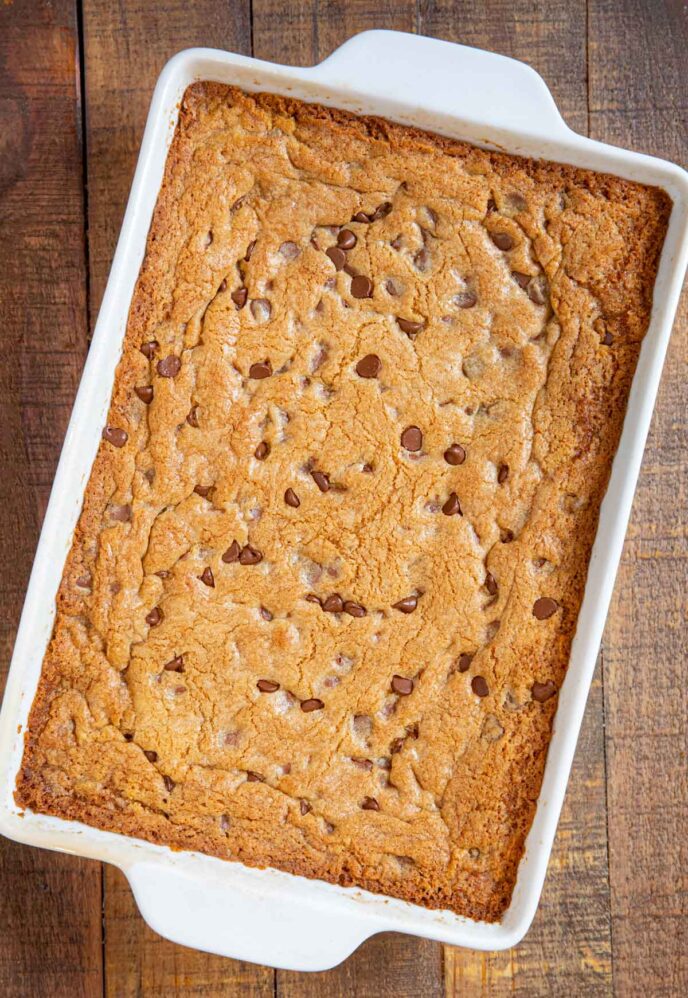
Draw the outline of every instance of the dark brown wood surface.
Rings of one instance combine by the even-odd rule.
[[[482,47],[526,60],[544,75],[569,125],[596,138],[688,163],[688,13],[682,0],[200,0],[0,0],[0,493],[3,511],[0,633],[3,671],[9,659],[31,561],[62,439],[116,241],[155,78],[171,53],[192,45],[208,45],[293,64],[318,62],[353,32],[376,26],[418,32]],[[178,995],[389,996],[612,995],[688,995],[688,770],[686,750],[688,727],[686,589],[688,570],[688,412],[685,302],[673,335],[612,608],[543,898],[531,932],[516,949],[502,954],[478,954],[390,933],[368,941],[341,968],[315,975],[280,972],[190,951],[161,939],[143,924],[122,874],[89,862],[0,842],[0,996],[174,996]]]

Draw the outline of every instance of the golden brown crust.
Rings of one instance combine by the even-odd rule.
[[[671,204],[664,192],[585,170],[494,153],[373,118],[211,84],[196,84],[185,95],[131,309],[107,424],[128,434],[123,446],[102,442],[58,595],[58,615],[30,719],[16,797],[21,805],[163,844],[368,889],[477,918],[497,920],[508,904],[540,787],[558,689],[566,669],[597,521],[652,300],[652,291]],[[257,565],[221,559],[234,540],[263,553]],[[348,600],[347,612],[325,612],[308,594]],[[163,377],[156,364],[169,355],[180,359],[179,371]],[[354,247],[329,254],[344,229],[357,237]],[[251,378],[251,366],[268,360],[272,376]],[[153,339],[160,345],[151,361],[138,348]],[[319,488],[312,471],[328,474],[330,490]]]

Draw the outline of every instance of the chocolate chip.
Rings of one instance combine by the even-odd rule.
[[[305,800],[301,800],[299,806],[301,815],[305,816],[307,814],[312,810],[312,806]]]
[[[480,697],[486,697],[489,693],[488,685],[484,677],[478,675],[473,677],[471,681],[471,687],[473,692]]]
[[[270,445],[266,441],[262,441],[256,448],[254,452],[254,455],[256,459],[261,461],[266,459],[270,452]]]
[[[251,312],[255,320],[261,322],[265,322],[270,318],[272,310],[271,303],[266,299],[256,299],[252,301],[250,306]]]
[[[250,262],[251,257],[255,248],[257,240],[252,240],[248,245],[244,259],[245,262]]]
[[[343,229],[338,233],[337,242],[338,246],[343,250],[347,251],[353,248],[357,242],[357,237],[351,230]]]
[[[353,278],[359,276],[359,271],[349,263],[347,262],[343,268],[343,272],[347,274]]]
[[[264,782],[265,778],[264,776],[253,771],[247,771],[247,782]]]
[[[211,485],[205,486],[198,484],[193,488],[193,492],[206,499],[214,487]]]
[[[191,426],[198,429],[198,419],[197,415],[198,411],[198,405],[193,405],[186,417],[186,422]]]
[[[145,620],[150,628],[158,626],[164,618],[163,610],[159,607],[155,607],[146,615]]]
[[[392,203],[387,201],[380,204],[369,217],[370,221],[373,222],[385,217],[391,213],[392,209]]]
[[[380,810],[378,802],[375,798],[366,796],[363,800],[361,804],[362,809],[367,810],[378,811]]]
[[[549,681],[542,683],[535,681],[530,689],[534,700],[540,703],[544,703],[557,693],[557,689],[555,685],[552,681]]]
[[[462,653],[459,658],[457,664],[458,671],[461,673],[465,673],[469,669],[474,656],[468,653]]]
[[[172,659],[163,665],[163,670],[167,671],[180,673],[184,671],[184,661],[183,656],[177,656]]]
[[[465,450],[459,443],[452,443],[444,453],[444,459],[450,466],[457,466],[464,463],[466,456]]]
[[[119,448],[123,447],[126,443],[128,439],[128,435],[126,430],[108,425],[102,430],[102,438],[116,447]]]
[[[308,602],[315,603],[322,607],[322,600],[316,594],[310,593],[303,598]]]
[[[398,317],[397,317],[396,321],[402,331],[411,337],[420,332],[424,326],[424,322],[418,322]]]
[[[225,563],[229,564],[238,561],[240,556],[241,550],[240,546],[235,539],[221,557],[221,560]]]
[[[248,297],[248,290],[244,285],[231,293],[231,297],[236,306],[237,310],[242,309],[246,304]]]
[[[158,755],[155,751],[151,750],[142,750],[145,757],[149,762],[154,763],[158,761]]]
[[[391,683],[391,687],[394,692],[400,695],[407,695],[411,694],[414,688],[414,680],[400,676],[395,674],[392,679]]]
[[[204,570],[198,578],[207,586],[213,588],[215,585],[213,573],[209,566],[204,569]]]
[[[385,283],[385,290],[392,296],[400,296],[403,292],[403,286],[400,281],[394,278],[390,278]]]
[[[75,581],[76,585],[81,588],[90,588],[92,584],[92,577],[89,573],[85,573],[77,578]]]
[[[489,234],[492,241],[497,248],[503,251],[507,251],[513,248],[514,242],[513,238],[507,232],[494,232]]]
[[[343,611],[353,617],[360,618],[365,616],[367,612],[365,607],[353,601],[345,601],[343,604]]]
[[[324,472],[316,470],[311,472],[311,476],[321,492],[325,493],[329,491],[330,487],[330,483],[329,476]]]
[[[273,616],[272,612],[262,605],[259,612],[263,620],[269,622],[273,620]]]
[[[166,789],[168,793],[171,793],[176,785],[172,778],[167,775],[163,775],[163,782]]]
[[[603,345],[610,346],[613,342],[613,337],[610,331],[606,330],[603,337],[601,341]]]
[[[489,572],[487,572],[485,580],[485,586],[489,594],[493,596],[497,594],[498,590],[498,586],[496,581],[493,575]]]
[[[261,552],[250,545],[246,545],[241,551],[239,557],[239,561],[241,565],[248,566],[256,565],[262,560],[263,556]]]
[[[300,500],[298,496],[292,488],[288,488],[284,494],[284,500],[287,505],[293,508],[298,508],[300,505]]]
[[[416,596],[412,595],[404,598],[393,604],[393,608],[405,614],[410,614],[417,608],[418,600]]]
[[[423,441],[423,436],[421,431],[416,425],[412,425],[403,430],[401,437],[401,445],[407,450],[411,452],[416,452],[421,449]]]
[[[256,685],[259,691],[263,693],[272,693],[280,689],[280,684],[266,679],[261,679],[257,681]]]
[[[255,380],[259,380],[267,378],[271,376],[273,372],[270,360],[267,359],[263,362],[257,362],[252,364],[249,369],[249,377]]]
[[[281,245],[279,249],[280,254],[286,259],[290,260],[295,258],[300,253],[299,248],[295,242],[291,241],[284,241]]]
[[[530,275],[522,272],[512,271],[512,276],[518,285],[523,289],[527,287],[530,281]]]
[[[536,277],[531,280],[528,287],[528,296],[531,301],[538,305],[544,305],[547,297],[546,282],[543,276]]]
[[[324,611],[334,613],[342,612],[344,608],[344,603],[341,597],[337,592],[327,597],[321,604]]]
[[[361,223],[369,223],[372,219],[365,212],[360,211],[353,216],[352,220]]]
[[[341,271],[344,267],[346,263],[346,255],[343,249],[336,246],[329,248],[325,251],[337,271]]]
[[[477,297],[473,292],[467,291],[463,291],[454,296],[453,300],[457,307],[464,309],[469,309],[474,307],[477,303]]]
[[[155,353],[159,346],[158,340],[152,340],[144,343],[140,346],[140,350],[148,360],[152,359]]]
[[[509,475],[509,467],[507,464],[503,464],[498,468],[497,480],[499,484],[503,484],[507,479]]]
[[[358,299],[363,299],[372,297],[373,291],[373,284],[369,277],[362,275],[357,275],[352,278],[351,287],[351,292],[354,297]]]
[[[356,372],[360,377],[368,379],[373,379],[377,377],[381,369],[381,362],[379,357],[374,354],[370,354],[363,357],[356,365]]]
[[[533,608],[533,615],[539,620],[545,620],[552,616],[558,609],[558,604],[554,599],[547,597],[540,597],[535,602]]]
[[[175,355],[169,355],[157,362],[156,368],[159,375],[166,378],[175,378],[181,369],[181,359]]]
[[[110,513],[111,519],[120,522],[129,522],[131,519],[132,511],[130,505],[115,505],[110,508]]]
[[[459,515],[463,515],[458,497],[456,493],[452,492],[442,507],[442,511],[446,516]]]
[[[301,710],[306,713],[324,709],[324,703],[320,699],[314,698],[310,698],[301,702]]]
[[[354,765],[363,770],[368,771],[372,771],[373,767],[373,763],[370,759],[357,757],[352,757],[351,760]]]
[[[134,390],[139,399],[147,405],[151,403],[154,395],[154,391],[152,386],[141,386],[139,387],[135,387]]]

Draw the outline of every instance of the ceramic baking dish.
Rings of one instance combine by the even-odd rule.
[[[143,916],[157,932],[184,945],[282,968],[317,971],[337,964],[366,938],[381,931],[394,930],[488,951],[514,946],[526,932],[537,907],[605,621],[666,348],[688,257],[688,174],[673,164],[598,143],[573,133],[563,121],[543,80],[526,65],[497,55],[419,36],[372,30],[352,38],[317,67],[298,68],[275,65],[228,53],[197,48],[178,53],[165,67],[156,86],[119,242],[55,479],[27,593],[0,718],[0,832],[19,841],[114,863],[127,875]],[[346,889],[272,870],[258,870],[191,852],[179,852],[73,822],[18,810],[12,797],[23,746],[23,734],[53,624],[55,596],[107,411],[130,303],[183,92],[195,80],[214,80],[376,115],[512,153],[565,162],[665,188],[674,203],[656,284],[652,317],[633,382],[624,429],[601,514],[568,672],[561,692],[541,793],[510,907],[498,924],[486,924],[355,889]]]

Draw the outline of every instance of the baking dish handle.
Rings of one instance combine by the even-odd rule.
[[[527,64],[501,55],[445,41],[397,31],[371,30],[353,36],[312,70],[312,77],[332,85],[338,84],[350,87],[359,77],[366,80],[366,94],[419,106],[430,105],[435,112],[493,129],[536,135],[551,140],[570,134],[543,79]]]
[[[252,880],[245,890],[236,882],[229,888],[225,880],[211,874],[200,878],[154,862],[138,862],[124,869],[140,911],[147,923],[159,934],[179,944],[233,958],[290,970],[313,971],[328,969],[340,963],[367,938],[387,927],[378,916],[374,921],[352,896],[350,912],[343,912],[340,902],[336,911],[329,909],[322,895],[322,885],[294,878],[287,897],[282,884],[271,883],[272,878],[288,876],[274,872],[240,869],[236,875]]]

